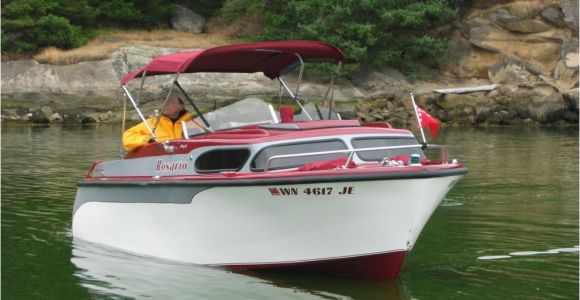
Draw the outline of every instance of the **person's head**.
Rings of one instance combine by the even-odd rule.
[[[172,97],[167,100],[166,106],[163,109],[162,114],[166,116],[171,119],[175,119],[179,117],[180,114],[185,108],[184,102],[179,98],[177,97]]]

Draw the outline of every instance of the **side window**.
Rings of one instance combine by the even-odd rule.
[[[393,146],[414,145],[418,144],[417,140],[413,137],[406,138],[396,137],[389,138],[387,137],[383,138],[376,137],[378,138],[356,138],[351,141],[354,149],[366,148],[383,147]],[[420,147],[412,148],[369,151],[357,152],[358,157],[362,160],[367,161],[380,161],[386,157],[391,157],[399,155],[405,155],[418,154],[424,157],[424,155]]]
[[[263,149],[257,154],[251,164],[252,171],[263,171],[268,161],[271,157],[279,155],[296,154],[337,150],[346,150],[347,148],[345,144],[339,140],[330,140],[326,141],[309,142],[270,146]],[[347,158],[349,153],[335,153],[333,154],[325,154],[306,156],[276,159],[271,161],[269,168],[269,170],[281,169],[298,167],[310,162],[331,160],[343,157]]]
[[[210,150],[200,155],[194,164],[198,173],[214,173],[226,171],[237,171],[242,168],[249,156],[250,152],[248,149],[217,149],[213,150]]]

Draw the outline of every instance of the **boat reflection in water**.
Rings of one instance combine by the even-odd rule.
[[[93,297],[120,298],[181,299],[262,299],[266,298],[277,299],[366,299],[370,297],[380,299],[400,299],[401,295],[396,282],[392,281],[366,280],[299,274],[267,272],[235,272],[192,264],[184,264],[134,255],[111,248],[83,241],[74,240],[71,262],[77,267],[75,274],[80,280],[81,285],[89,290]]]

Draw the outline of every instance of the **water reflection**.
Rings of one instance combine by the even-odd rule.
[[[79,240],[74,240],[71,261],[77,269],[74,275],[80,279],[79,284],[88,289],[94,297],[121,298],[188,299],[299,299],[401,299],[398,286],[395,282],[350,279],[334,277],[270,272],[235,272],[189,264],[183,264],[134,255],[99,245]]]

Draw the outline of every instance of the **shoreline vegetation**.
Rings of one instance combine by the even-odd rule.
[[[139,67],[158,54],[186,49],[206,48],[249,41],[301,39],[326,41],[337,45],[350,57],[336,86],[342,95],[336,107],[345,117],[368,121],[387,121],[395,125],[414,124],[413,115],[406,103],[407,91],[414,91],[418,102],[443,123],[452,126],[537,125],[578,126],[578,3],[570,0],[454,1],[449,0],[401,1],[388,7],[383,1],[345,2],[337,6],[334,1],[317,0],[301,3],[272,0],[185,0],[170,4],[154,1],[142,8],[137,1],[128,1],[113,10],[109,6],[115,0],[95,2],[79,1],[66,11],[67,0],[24,0],[19,4],[7,4],[2,10],[2,122],[83,124],[121,122],[122,106],[118,77]],[[196,7],[204,23],[197,32],[172,29],[177,8]],[[496,90],[462,94],[437,94],[434,89],[468,88],[493,84],[498,86]],[[305,85],[317,87],[319,75],[329,71],[322,67],[314,70],[315,76],[306,78]],[[202,90],[207,104],[222,96],[216,91]],[[248,88],[238,88],[242,97],[252,93]],[[126,25],[130,20],[142,22],[139,26]],[[137,121],[129,109],[128,119]],[[51,32],[62,39],[50,39]],[[73,11],[86,18],[74,17]]]
[[[55,47],[48,47],[32,57],[35,61],[42,64],[59,65],[67,65],[90,61],[94,61],[103,60],[111,58],[112,53],[122,47],[134,45],[140,45],[180,49],[191,49],[208,48],[217,46],[243,42],[239,39],[234,37],[235,33],[238,29],[234,26],[224,27],[208,24],[206,33],[192,34],[171,29],[143,30],[111,30],[102,33],[97,37],[81,47],[67,50],[59,49]]]

